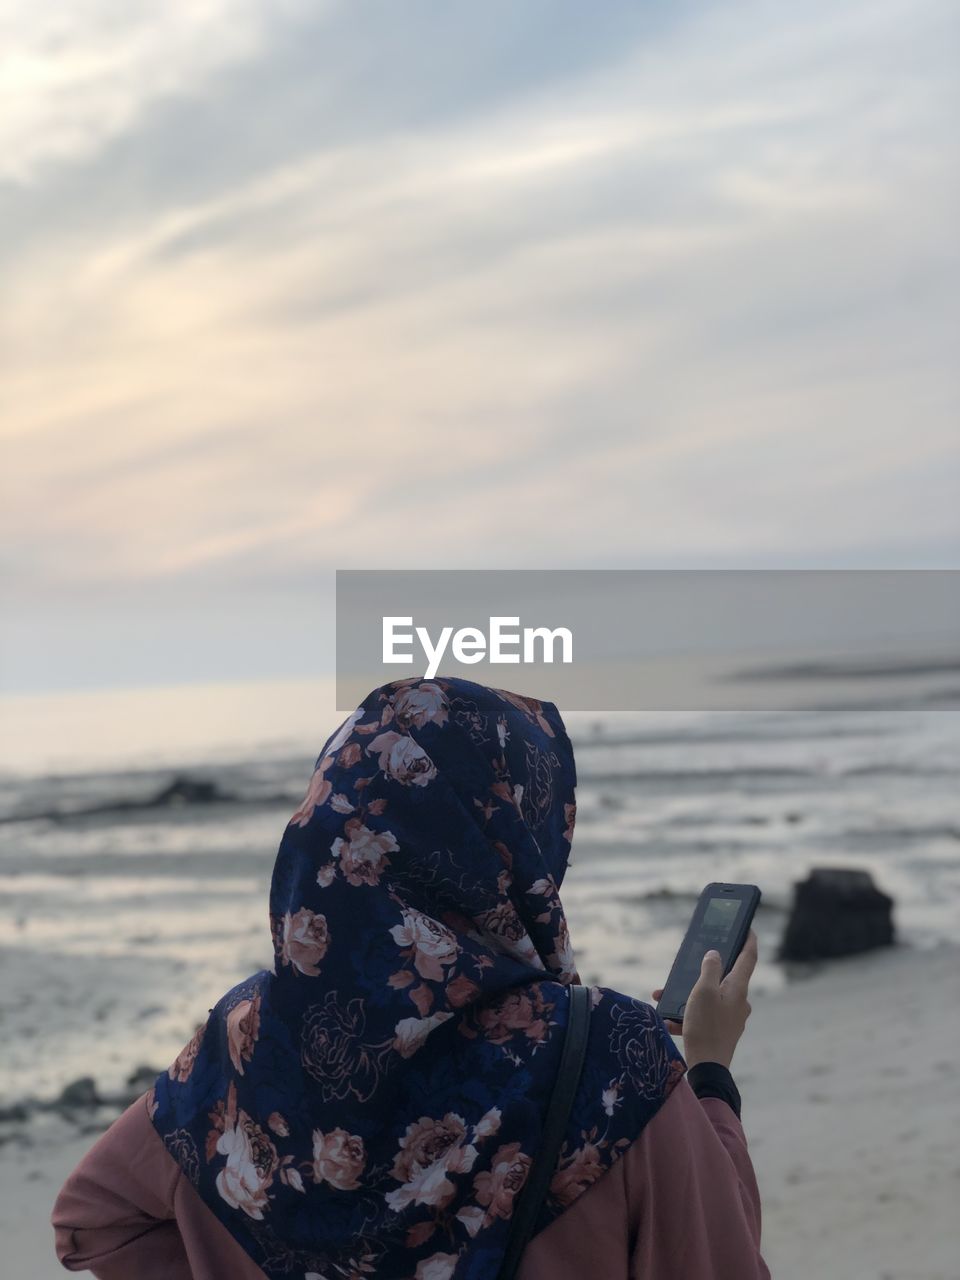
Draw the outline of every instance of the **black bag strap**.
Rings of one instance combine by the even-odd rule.
[[[570,985],[568,1019],[560,1061],[547,1109],[541,1142],[529,1173],[514,1207],[506,1249],[497,1280],[512,1280],[536,1222],[556,1166],[586,1054],[591,1004],[590,988],[580,985]]]

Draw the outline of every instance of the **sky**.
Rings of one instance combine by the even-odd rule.
[[[539,3],[204,0],[76,0],[67,7],[0,0],[0,572],[0,688],[15,693],[328,675],[333,657],[333,571],[337,568],[950,567],[960,564],[958,156],[960,13],[944,0],[851,0],[847,4]]]

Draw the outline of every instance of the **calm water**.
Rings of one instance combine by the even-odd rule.
[[[75,766],[51,772],[38,755],[32,767],[0,773],[0,1027],[5,1038],[1,1097],[48,1096],[81,1073],[112,1089],[139,1062],[165,1067],[224,989],[272,961],[266,898],[275,854],[286,820],[301,799],[317,752],[336,719],[329,715],[321,730],[293,744],[249,722],[240,745],[201,747],[193,732],[150,753],[151,764],[81,768],[82,743],[74,743]],[[577,833],[563,894],[582,977],[644,996],[665,974],[702,884],[715,879],[758,882],[766,899],[757,920],[762,959],[754,986],[772,991],[788,979],[772,958],[794,882],[816,864],[866,867],[895,899],[899,936],[920,946],[960,935],[960,819],[957,802],[960,767],[960,713],[940,710],[761,714],[569,716],[579,775]],[[215,787],[223,800],[159,808],[150,803],[176,773]],[[117,803],[128,808],[83,816],[79,810]]]

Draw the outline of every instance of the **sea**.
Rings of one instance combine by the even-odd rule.
[[[169,1063],[225,989],[273,962],[267,903],[273,863],[285,824],[303,796],[318,751],[339,720],[329,684],[290,682],[6,697],[0,706],[0,1103],[53,1098],[68,1082],[89,1074],[103,1091],[119,1088],[138,1066],[160,1070]],[[960,938],[960,713],[954,707],[840,707],[801,711],[572,714],[567,717],[578,768],[578,812],[572,858],[561,890],[581,977],[646,999],[665,977],[701,888],[712,880],[755,882],[764,894],[756,922],[761,954],[752,990],[769,994],[805,977],[810,967],[782,965],[775,957],[796,885],[814,866],[864,868],[893,900],[898,942],[921,949]]]

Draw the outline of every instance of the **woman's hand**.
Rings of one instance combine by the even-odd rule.
[[[747,997],[749,981],[757,962],[757,936],[751,928],[744,947],[727,976],[722,978],[722,963],[719,953],[714,950],[707,951],[703,958],[700,976],[692,989],[686,1004],[682,1026],[673,1020],[665,1020],[665,1024],[672,1035],[683,1035],[684,1055],[688,1068],[702,1061],[718,1062],[729,1068],[737,1044],[744,1030],[751,1006]],[[654,1000],[660,1000],[663,988],[653,990]]]

